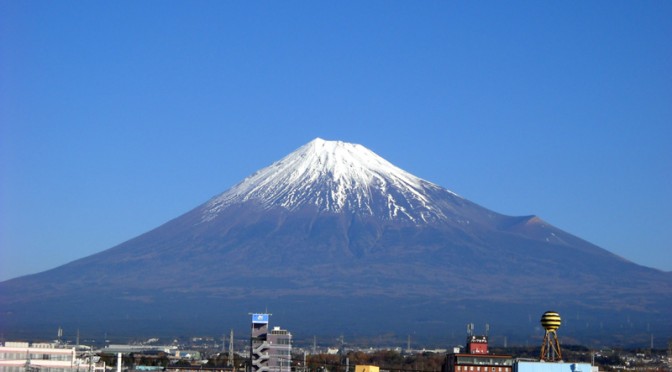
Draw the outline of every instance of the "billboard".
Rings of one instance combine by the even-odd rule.
[[[269,314],[263,314],[259,313],[261,314],[252,314],[252,323],[262,323],[267,324],[269,321]]]

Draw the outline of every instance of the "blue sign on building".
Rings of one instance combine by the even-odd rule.
[[[267,314],[253,314],[252,317],[252,323],[268,323],[269,321],[269,315]]]

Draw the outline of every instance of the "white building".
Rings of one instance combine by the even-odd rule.
[[[291,358],[292,336],[290,332],[279,327],[274,327],[267,338],[270,346],[268,365],[270,372],[291,372],[291,366],[292,362]]]
[[[105,371],[105,367],[104,363],[96,363],[97,359],[94,355],[89,355],[83,358],[79,358],[74,347],[64,348],[52,343],[36,343],[30,344],[26,342],[5,342],[0,348],[0,372],[65,372],[80,371],[84,372]]]
[[[578,363],[556,362],[551,362],[521,361],[516,361],[514,364],[514,372],[597,372],[599,367],[595,367],[588,363]]]

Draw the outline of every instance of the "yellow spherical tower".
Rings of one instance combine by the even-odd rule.
[[[545,330],[545,334],[541,349],[541,354],[540,359],[546,361],[558,361],[562,360],[562,355],[556,331],[561,326],[561,317],[556,311],[546,311],[541,318],[541,325]]]

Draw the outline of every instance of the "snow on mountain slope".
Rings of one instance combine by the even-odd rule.
[[[292,211],[308,205],[316,206],[320,212],[345,212],[375,215],[387,219],[401,219],[419,223],[448,219],[436,205],[430,196],[437,191],[442,191],[457,195],[434,184],[414,176],[393,165],[364,146],[338,141],[327,141],[317,138],[296,150],[277,162],[257,172],[222,194],[209,201],[203,212],[202,221],[208,221],[214,219],[222,209],[230,205],[254,200],[267,208],[282,207]]]

